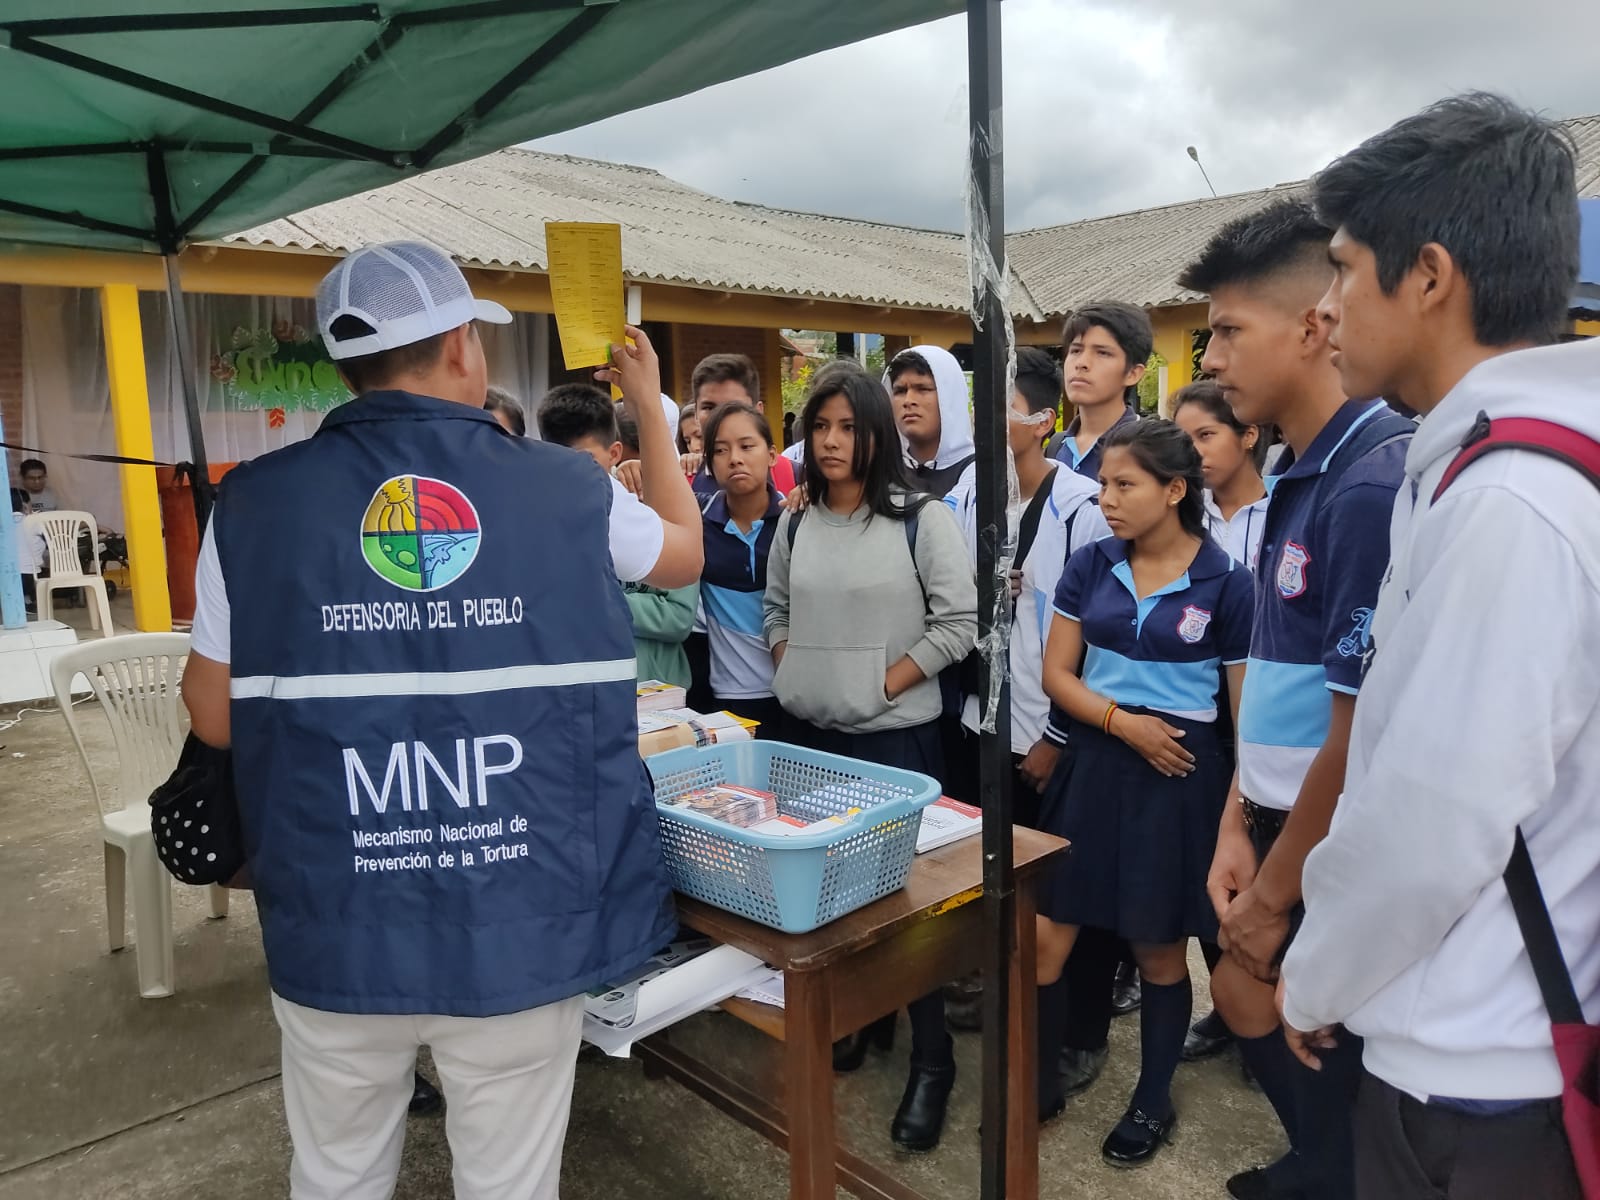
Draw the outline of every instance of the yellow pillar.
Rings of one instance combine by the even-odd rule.
[[[153,441],[137,288],[130,284],[111,284],[100,288],[101,308],[117,454],[150,460],[153,456]],[[125,465],[119,468],[131,581],[135,628],[143,632],[170,632],[172,625],[160,507],[154,467]]]
[[[1192,381],[1192,339],[1187,320],[1177,314],[1157,310],[1154,315],[1154,351],[1166,361],[1165,387],[1158,396],[1158,408],[1162,416],[1171,416],[1167,400],[1176,391]]]

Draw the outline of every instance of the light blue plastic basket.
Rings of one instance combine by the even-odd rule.
[[[671,750],[645,759],[655,783],[665,861],[675,890],[784,932],[807,932],[903,887],[911,866],[923,808],[939,799],[941,787],[932,777],[770,741]],[[861,809],[835,828],[790,837],[756,834],[669,803],[686,792],[720,784],[736,784],[774,793],[780,814],[811,822]]]

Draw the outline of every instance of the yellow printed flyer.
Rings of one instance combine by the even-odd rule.
[[[597,223],[547,222],[545,228],[550,283],[565,369],[606,365],[609,346],[624,342],[625,290],[622,274],[621,229],[619,224]]]

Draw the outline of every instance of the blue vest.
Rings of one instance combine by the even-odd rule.
[[[486,411],[400,392],[373,392],[330,412],[315,437],[238,467],[224,479],[215,515],[217,544],[231,607],[231,719],[237,789],[272,989],[290,1001],[331,1012],[484,1016],[521,1011],[590,990],[634,967],[668,940],[674,924],[650,782],[637,753],[634,655],[628,610],[609,555],[610,482],[587,455],[506,434]]]

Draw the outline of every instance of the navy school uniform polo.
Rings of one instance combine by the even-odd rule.
[[[1403,476],[1405,456],[1414,425],[1380,401],[1347,401],[1315,438],[1302,459],[1290,460],[1277,474],[1268,505],[1257,567],[1256,620],[1240,708],[1238,755],[1241,793],[1254,803],[1283,811],[1293,807],[1310,764],[1326,739],[1332,712],[1331,690],[1354,695],[1359,687],[1373,609],[1389,554],[1389,528],[1395,492]]]
[[[1080,454],[1075,439],[1080,426],[1080,418],[1075,416],[1057,440],[1054,457],[1075,473],[1098,483],[1103,451],[1104,433],[1088,449]],[[1127,407],[1108,432],[1137,421],[1140,417],[1136,409]]]
[[[1143,598],[1137,597],[1125,540],[1108,536],[1076,552],[1068,562],[1056,592],[1055,612],[1081,624],[1087,649],[1082,680],[1088,688],[1126,707],[1144,707],[1199,722],[1216,720],[1221,666],[1242,664],[1249,653],[1254,591],[1249,571],[1208,538],[1200,548],[1188,571],[1171,583]]]
[[[728,700],[771,697],[774,669],[763,626],[763,604],[770,550],[782,510],[782,497],[769,484],[767,512],[746,534],[729,515],[726,492],[718,491],[706,502],[702,512],[705,563],[701,583],[701,597],[711,649],[710,682],[714,695]]]

